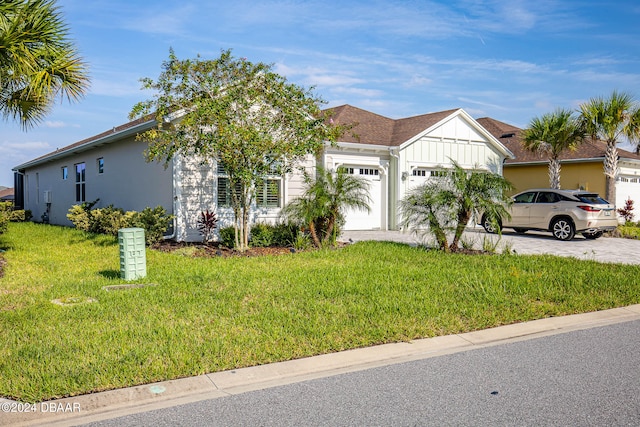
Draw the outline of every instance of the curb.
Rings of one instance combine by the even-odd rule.
[[[76,425],[209,399],[216,398],[350,372],[502,344],[636,320],[640,320],[640,304],[588,313],[541,319],[471,332],[356,349],[270,364],[238,369],[102,392],[65,398],[28,405],[1,398],[0,425],[23,426],[43,425],[52,426]]]

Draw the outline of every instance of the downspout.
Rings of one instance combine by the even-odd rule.
[[[172,161],[172,208],[173,212],[172,213],[174,217],[173,220],[173,230],[172,234],[164,236],[163,237],[164,240],[172,240],[176,238],[177,232],[177,211],[178,197],[176,193],[176,178],[175,157]]]
[[[394,173],[394,178],[389,180],[389,194],[388,213],[389,223],[387,228],[390,230],[397,230],[398,228],[397,208],[398,190],[400,180],[399,171],[399,154],[397,148],[389,148],[390,157],[396,161],[391,162],[389,169],[389,175],[390,179],[393,171]]]

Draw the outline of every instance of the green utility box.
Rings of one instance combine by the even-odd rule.
[[[143,228],[123,228],[118,231],[118,236],[120,252],[120,267],[121,277],[125,280],[134,280],[140,278],[146,277],[146,264],[145,237]]]

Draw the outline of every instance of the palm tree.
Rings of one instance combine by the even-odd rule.
[[[547,154],[549,162],[549,175],[550,187],[554,189],[560,189],[560,177],[561,165],[558,157],[566,150],[574,150],[580,142],[584,139],[585,133],[581,123],[571,110],[567,109],[558,109],[554,112],[545,114],[541,117],[537,117],[531,120],[528,128],[523,132],[523,144],[525,149],[534,152],[541,152]]]
[[[348,174],[345,168],[340,168],[334,173],[319,166],[315,180],[305,173],[306,189],[302,196],[292,201],[284,207],[281,214],[284,218],[308,228],[315,246],[320,247],[335,244],[336,238],[345,219],[346,209],[354,209],[370,211],[369,204],[371,200],[368,191],[369,184],[365,179]]]
[[[455,251],[459,249],[459,242],[463,232],[472,216],[482,213],[488,218],[495,220],[509,216],[506,207],[511,203],[511,199],[506,193],[513,188],[511,183],[500,175],[480,170],[467,171],[454,161],[453,168],[441,177],[435,180],[429,181],[414,189],[400,202],[400,211],[403,218],[403,225],[416,230],[429,225],[429,232],[434,234],[441,249],[445,251]],[[447,246],[446,232],[450,230],[454,232],[451,244]]]
[[[12,119],[17,120],[24,129],[28,129],[43,119],[57,97],[71,101],[80,99],[87,91],[89,82],[87,67],[68,38],[68,31],[54,0],[3,0],[0,4],[0,112],[5,120]]]
[[[597,97],[580,106],[581,118],[587,133],[593,137],[605,141],[607,145],[604,162],[604,172],[606,179],[606,199],[615,204],[616,191],[615,184],[618,171],[618,156],[617,145],[621,137],[626,137],[631,141],[638,141],[640,134],[640,108],[631,95],[627,93],[614,91],[609,98]]]

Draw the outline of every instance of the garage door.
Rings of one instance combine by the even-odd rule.
[[[354,166],[344,166],[348,173],[366,179],[369,183],[369,194],[371,199],[370,204],[371,212],[350,209],[346,214],[346,222],[344,228],[346,230],[363,230],[380,229],[382,225],[382,216],[384,196],[381,177],[379,169],[368,166]]]
[[[634,206],[640,205],[640,178],[633,176],[621,176],[616,184],[616,208],[623,208],[627,199],[630,198],[635,202]]]

